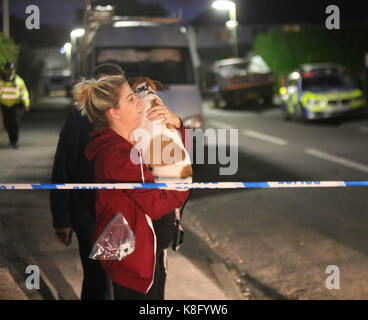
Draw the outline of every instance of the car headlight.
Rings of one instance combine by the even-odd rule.
[[[201,127],[203,123],[203,119],[202,115],[195,115],[197,116],[192,116],[187,118],[183,121],[183,125],[188,128],[192,129],[196,129]]]
[[[312,98],[307,100],[307,105],[317,105],[322,106],[322,107],[327,105],[328,104],[328,100],[326,99],[321,99],[317,100]]]

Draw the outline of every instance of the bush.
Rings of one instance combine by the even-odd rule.
[[[0,67],[2,71],[4,67],[6,63],[6,62],[10,61],[17,62],[19,53],[19,46],[16,45],[11,39],[7,37],[1,32],[0,33]]]
[[[279,79],[279,77],[296,69],[300,64],[309,63],[330,62],[343,64],[353,73],[357,75],[364,70],[364,57],[365,53],[368,49],[368,34],[367,29],[346,27],[339,30],[330,30],[309,26],[300,29],[300,31],[292,31],[276,30],[266,33],[257,35],[254,46],[255,53],[260,55],[275,73]]]

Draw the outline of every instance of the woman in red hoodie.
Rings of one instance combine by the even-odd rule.
[[[138,127],[142,120],[142,102],[137,98],[124,78],[120,76],[109,76],[96,81],[92,80],[80,83],[75,87],[74,96],[76,102],[94,125],[96,130],[91,133],[93,139],[86,148],[86,155],[88,159],[94,161],[96,182],[101,183],[134,182],[154,182],[153,176],[147,166],[143,164],[140,154],[135,148],[135,142],[131,140],[131,132]],[[163,299],[163,290],[155,288],[155,276],[159,276],[156,269],[159,263],[164,261],[156,261],[156,237],[152,223],[152,219],[158,219],[175,209],[182,206],[189,195],[189,191],[182,191],[151,189],[136,189],[132,190],[98,190],[96,200],[96,223],[94,235],[94,243],[117,213],[121,212],[124,216],[135,236],[135,250],[121,261],[113,260],[101,260],[102,265],[112,280],[114,287],[115,299]],[[152,107],[147,114],[148,118],[152,120],[163,119],[163,123],[169,123],[179,129],[184,138],[184,129],[180,119],[159,101],[158,106]],[[139,154],[141,160],[139,164],[131,161],[131,156],[134,152]]]

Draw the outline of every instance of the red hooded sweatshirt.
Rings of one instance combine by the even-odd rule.
[[[111,221],[119,212],[123,214],[135,236],[135,250],[121,261],[109,260],[101,260],[101,264],[113,281],[138,292],[147,293],[153,282],[155,264],[156,238],[150,218],[157,219],[177,208],[181,207],[189,195],[189,191],[182,191],[151,189],[135,189],[133,190],[97,190],[96,197],[96,222],[93,240],[93,244]],[[93,139],[86,148],[86,157],[95,163],[95,179],[97,183],[114,183],[131,182],[142,183],[142,173],[146,182],[154,182],[153,176],[146,165],[134,164],[130,159],[130,152],[134,146],[111,129],[106,127],[89,133]],[[184,132],[184,126],[180,131]]]

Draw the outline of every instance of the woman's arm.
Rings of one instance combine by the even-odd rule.
[[[128,189],[123,191],[141,206],[143,211],[153,219],[158,219],[173,210],[182,206],[189,195],[189,191],[164,190],[160,189]],[[125,151],[118,151],[110,154],[108,159],[107,170],[108,180],[116,182],[122,182],[142,183],[141,167],[131,162],[129,152]],[[152,175],[146,165],[143,165],[143,171],[145,182],[154,182]]]
[[[188,197],[189,195],[189,191],[163,190],[157,189],[138,189],[134,190],[124,190],[141,208],[143,211],[153,219],[158,219],[172,211],[176,208],[180,208]]]
[[[51,183],[70,183],[74,182],[72,178],[74,169],[75,169],[77,160],[77,155],[79,136],[79,129],[75,126],[76,120],[72,109],[68,114],[61,130],[53,164]],[[50,190],[50,205],[53,218],[53,224],[54,228],[71,228],[72,225],[71,220],[71,215],[70,211],[72,196],[72,190]]]

